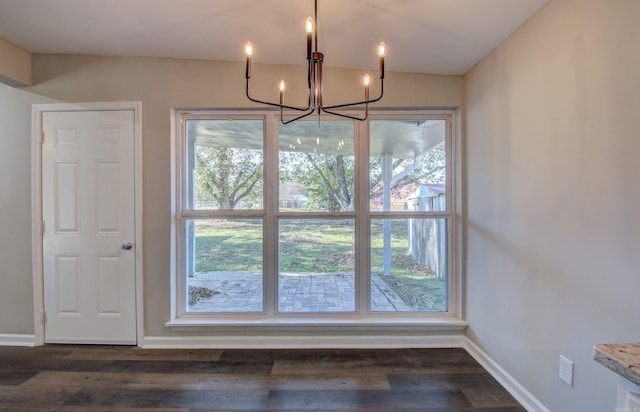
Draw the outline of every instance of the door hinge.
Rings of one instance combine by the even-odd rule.
[[[40,223],[39,221],[39,228],[38,230],[41,235],[45,233],[45,224],[42,220]]]
[[[41,323],[42,324],[46,324],[46,312],[42,312],[41,315],[40,319]]]
[[[39,143],[42,144],[44,143],[45,137],[45,132],[43,129],[41,132],[40,139]]]

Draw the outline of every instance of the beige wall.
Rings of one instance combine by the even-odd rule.
[[[0,38],[0,82],[14,86],[22,86],[31,85],[31,54],[27,51],[12,44],[4,39]]]
[[[244,66],[242,62],[235,63],[161,59],[50,55],[33,55],[33,86],[24,90],[35,94],[66,102],[119,101],[143,101],[143,203],[145,329],[147,336],[161,336],[170,334],[164,326],[170,315],[170,273],[169,258],[171,217],[170,212],[170,107],[245,107],[251,105],[244,96]],[[421,106],[454,107],[462,105],[463,78],[459,76],[440,76],[388,73],[385,86],[384,106]],[[14,296],[20,312],[26,313],[5,326],[0,321],[0,333],[33,333],[31,285],[30,271],[1,294]],[[257,85],[263,86],[255,91],[262,98],[277,98],[277,80],[282,76],[289,82],[289,90],[293,90],[295,81],[305,84],[304,73],[300,68],[256,65],[253,71]],[[329,70],[326,79],[326,95],[338,101],[363,94],[359,84],[360,73],[356,71]],[[20,164],[21,175],[11,183],[27,191],[30,183],[28,178],[29,152],[29,124],[23,122],[12,126],[28,138],[19,142],[20,154],[16,159]],[[3,230],[0,234],[0,242],[10,245],[12,235]],[[28,213],[29,199],[23,196],[21,207]],[[21,111],[21,116],[29,116],[30,112]],[[0,172],[5,173],[5,167],[1,164]],[[30,227],[27,220],[22,227]],[[6,253],[16,252],[10,247]]]
[[[615,404],[615,375],[592,360],[592,346],[599,342],[640,341],[640,185],[640,0],[554,0],[465,76],[466,246],[466,314],[470,324],[467,335],[552,411],[613,411]],[[558,355],[563,354],[575,362],[575,386],[571,389],[558,379]]]
[[[0,334],[30,335],[34,333],[31,255],[30,161],[31,133],[31,104],[52,102],[51,100],[0,83]]]

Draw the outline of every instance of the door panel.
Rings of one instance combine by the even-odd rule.
[[[44,222],[43,251],[46,323],[44,340],[49,343],[81,343],[136,344],[135,284],[134,135],[134,111],[112,111],[44,112],[43,117],[44,142],[42,148],[43,218]],[[132,248],[122,247],[130,242]]]
[[[67,233],[78,233],[79,229],[79,180],[79,162],[66,162],[60,161],[53,164],[55,168],[53,178],[55,225],[56,234]]]
[[[55,283],[54,287],[55,295],[55,312],[61,316],[80,316],[79,301],[80,290],[79,259],[79,255],[61,255],[59,254],[55,256]]]

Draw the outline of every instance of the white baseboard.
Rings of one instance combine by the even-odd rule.
[[[464,347],[464,338],[462,334],[450,334],[448,335],[425,335],[403,336],[379,335],[340,335],[276,336],[182,336],[158,337],[148,336],[144,338],[141,347],[146,348],[152,348],[165,349],[169,348],[186,349],[204,348],[209,349],[316,349],[327,348],[336,349],[395,348]]]
[[[35,346],[36,342],[35,335],[30,335],[8,334],[0,334],[0,346]]]
[[[529,392],[514,378],[477,345],[465,336],[463,348],[480,364],[529,412],[551,412],[542,403]]]

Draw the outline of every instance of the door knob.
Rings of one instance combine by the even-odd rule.
[[[130,242],[125,242],[127,243],[122,244],[121,249],[124,250],[131,250],[133,246],[134,245]]]

